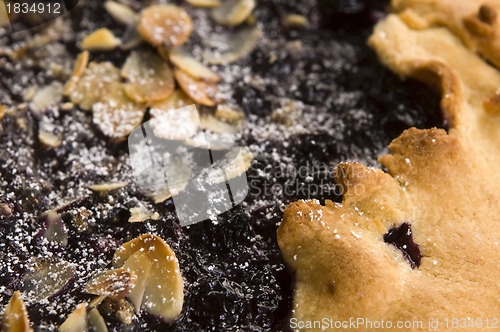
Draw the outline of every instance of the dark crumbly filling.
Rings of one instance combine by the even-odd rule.
[[[128,224],[129,210],[140,202],[149,202],[133,184],[122,190],[103,195],[90,193],[84,189],[87,184],[110,180],[130,180],[126,145],[110,143],[94,126],[90,114],[76,109],[64,112],[54,109],[43,116],[25,108],[25,131],[11,115],[3,119],[0,132],[0,202],[8,204],[13,214],[0,217],[0,260],[4,266],[0,271],[0,305],[5,306],[13,289],[19,289],[30,258],[52,256],[76,264],[77,276],[62,292],[49,301],[37,303],[25,298],[33,325],[42,329],[58,326],[77,304],[91,298],[80,290],[87,279],[96,272],[108,268],[115,249],[122,243],[144,233],[158,234],[168,242],[177,255],[186,286],[183,314],[174,324],[168,325],[144,313],[129,326],[124,326],[112,316],[104,316],[112,331],[155,330],[277,330],[285,327],[292,308],[293,275],[285,266],[276,242],[276,230],[285,205],[300,198],[339,199],[331,185],[331,168],[340,161],[354,159],[372,165],[390,141],[407,128],[441,126],[438,97],[417,82],[400,80],[381,66],[373,53],[366,45],[366,38],[384,6],[380,2],[355,0],[307,1],[273,0],[258,3],[254,16],[264,25],[265,37],[254,52],[237,64],[220,69],[232,91],[230,98],[244,109],[249,123],[238,140],[257,152],[256,162],[247,174],[252,190],[242,205],[219,216],[217,224],[208,220],[185,229],[178,226],[171,200],[152,207],[161,214],[160,220]],[[16,62],[0,57],[0,102],[10,106],[23,103],[22,91],[31,85],[45,85],[58,78],[35,62]],[[71,25],[79,37],[63,39],[58,45],[37,52],[51,52],[46,59],[70,66],[78,51],[76,40],[97,27],[108,26],[119,34],[119,27],[105,14],[100,1],[87,1],[71,15]],[[43,212],[61,205],[60,212],[69,230],[67,246],[63,249],[50,247],[34,238],[43,226],[39,217]],[[303,109],[289,127],[270,122],[271,111],[286,105],[287,98],[302,103]],[[53,123],[65,138],[57,149],[47,149],[37,139],[38,122],[42,120]],[[286,31],[280,24],[280,14],[300,13],[310,17],[312,29]],[[96,54],[94,59],[122,64],[128,53],[121,51]],[[8,45],[28,36],[26,32],[13,36],[0,36],[0,44]],[[206,19],[205,10],[189,9],[195,22]],[[202,41],[204,34],[195,32],[192,38],[195,44]],[[286,172],[292,165],[294,169],[307,168],[308,172]],[[83,231],[77,228],[82,222],[89,227]],[[276,55],[276,62],[269,62],[271,53]],[[301,48],[294,49],[296,41],[301,41]],[[138,9],[140,2],[129,1]]]
[[[422,256],[420,252],[419,246],[415,243],[413,239],[411,225],[405,222],[400,225],[400,226],[390,229],[388,233],[384,235],[384,240],[385,242],[394,246],[403,253],[405,257],[409,262],[412,268],[416,268],[420,266]]]

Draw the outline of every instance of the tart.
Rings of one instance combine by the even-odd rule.
[[[437,110],[440,101],[426,86],[414,81],[403,81],[382,67],[365,42],[384,5],[381,1],[234,1],[178,1],[165,7],[163,2],[137,1],[82,1],[67,14],[51,20],[33,13],[11,17],[10,26],[5,24],[4,6],[0,6],[0,273],[0,311],[5,329],[122,331],[287,330],[290,326],[294,293],[293,272],[283,258],[275,236],[285,205],[299,199],[336,197],[338,186],[332,186],[330,165],[352,158],[374,166],[376,157],[404,128],[445,126]],[[242,180],[245,172],[250,191],[240,204],[199,223],[184,227],[179,221],[171,190],[147,191],[137,183],[130,165],[126,139],[137,126],[159,116],[167,122],[152,128],[155,139],[183,144],[191,154],[209,149],[218,160],[240,149],[241,163],[229,163],[228,173],[208,177],[215,182]],[[174,189],[182,194],[190,193],[186,181],[197,169],[180,157],[171,165],[179,183]],[[180,115],[191,114],[195,104],[200,120]],[[192,130],[205,132],[203,136],[184,137]]]
[[[452,330],[451,318],[455,317],[469,329],[481,328],[478,322],[488,318],[496,322],[500,308],[498,300],[500,269],[496,262],[500,254],[499,210],[496,203],[500,198],[498,193],[499,133],[500,119],[495,107],[500,80],[495,48],[499,40],[496,34],[497,5],[478,1],[392,1],[392,12],[378,23],[369,39],[369,43],[383,64],[401,76],[417,79],[437,89],[441,96],[441,110],[449,126],[449,130],[409,128],[389,144],[390,153],[380,156],[379,161],[386,171],[352,162],[340,163],[335,170],[335,181],[341,186],[343,197],[340,204],[327,200],[323,206],[316,200],[294,202],[285,210],[283,222],[278,230],[278,242],[286,260],[295,271],[294,319],[304,322],[319,321],[324,317],[337,321],[348,321],[353,317],[362,317],[365,321],[351,326],[360,331],[373,330],[366,321],[391,323],[404,322],[409,324],[398,328],[406,330]],[[335,330],[327,321],[323,328]],[[493,329],[495,324],[482,328]]]

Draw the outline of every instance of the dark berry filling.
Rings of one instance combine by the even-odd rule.
[[[391,229],[384,236],[384,242],[391,244],[401,251],[405,257],[409,262],[412,268],[416,268],[420,266],[422,256],[418,245],[413,240],[411,225],[405,222],[399,226]]]

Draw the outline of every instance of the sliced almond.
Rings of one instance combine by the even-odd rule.
[[[137,182],[145,192],[145,194],[152,198],[155,203],[160,203],[184,191],[188,183],[192,178],[192,169],[190,163],[179,158],[171,157],[172,158],[167,158],[164,163],[159,169],[151,169],[152,174],[147,175],[150,178],[154,176],[155,183]],[[158,179],[158,172],[162,172],[159,174],[168,174],[176,176],[168,179],[168,184],[162,179]]]
[[[128,57],[121,71],[121,76],[129,81],[124,86],[124,90],[128,97],[137,102],[142,103],[154,103],[168,98],[174,91],[174,80],[172,71],[169,65],[162,59],[152,52],[146,51],[138,52],[134,51]]]
[[[57,104],[62,100],[63,86],[59,81],[55,81],[50,84],[40,89],[34,93],[31,104],[31,109],[36,112],[40,112],[44,111],[50,107]]]
[[[124,181],[119,181],[121,182],[106,182],[90,185],[87,187],[93,191],[101,192],[105,192],[114,190],[122,188],[128,185],[128,182]]]
[[[132,223],[135,222],[143,222],[151,218],[154,213],[155,212],[150,211],[143,207],[133,207],[135,208],[130,208],[129,211],[131,215],[128,220],[128,221]]]
[[[89,303],[89,308],[95,308],[99,306],[107,297],[103,295],[99,295],[92,299]]]
[[[169,48],[183,45],[189,37],[193,28],[191,19],[187,13],[183,8],[173,5],[152,5],[143,10],[139,15],[137,29],[143,39],[154,46],[164,45]]]
[[[109,270],[92,277],[84,287],[84,292],[95,295],[112,296],[122,298],[128,295],[135,286],[137,281],[137,276],[132,272],[122,268]]]
[[[230,180],[242,175],[250,168],[253,159],[253,155],[248,148],[244,147],[234,147],[227,153],[225,157],[221,163],[222,172],[220,172],[218,168],[216,172],[210,172],[208,176],[208,181],[212,183],[223,183]]]
[[[121,42],[120,39],[115,36],[109,29],[105,28],[101,28],[93,32],[87,36],[83,39],[81,44],[81,48],[85,50],[100,50],[104,51],[116,49],[115,48],[122,43]]]
[[[0,120],[3,119],[3,118],[7,112],[7,108],[8,110],[7,106],[0,104]]]
[[[15,291],[6,307],[2,317],[2,323],[3,327],[2,331],[9,332],[27,332],[34,331],[30,328],[30,324],[28,314],[20,293],[19,291]]]
[[[137,251],[128,258],[124,263],[122,268],[133,273],[137,275],[137,282],[135,287],[127,297],[137,310],[135,311],[140,311],[141,305],[143,301],[144,294],[151,269],[152,265],[145,252]]]
[[[284,27],[289,29],[294,28],[305,28],[309,27],[309,20],[305,16],[297,14],[289,14],[282,18],[282,24]]]
[[[92,62],[79,78],[76,81],[74,88],[70,88],[68,96],[72,102],[79,105],[84,110],[91,110],[93,105],[98,101],[109,92],[113,92],[115,86],[110,86],[120,80],[120,74],[119,69],[109,62],[102,62],[100,63]]]
[[[12,215],[12,210],[8,203],[6,203],[0,202],[0,216],[7,216],[7,217]]]
[[[172,110],[179,109],[194,104],[194,101],[185,94],[181,89],[177,89],[171,96],[165,99],[158,102],[152,104],[150,109],[150,113],[152,117],[156,117]]]
[[[144,41],[141,37],[137,31],[135,25],[129,25],[125,30],[121,38],[122,42],[121,49],[126,50],[131,50],[137,47]]]
[[[0,27],[2,27],[8,25],[10,22],[7,10],[3,3],[0,3]]]
[[[59,328],[59,332],[83,332],[88,330],[87,317],[87,313],[86,311],[87,307],[87,303],[82,303],[77,305],[76,309],[71,313]]]
[[[193,6],[197,7],[208,8],[214,8],[220,6],[221,4],[220,0],[186,0],[186,2]]]
[[[153,198],[155,204],[161,203],[171,198],[172,198],[173,194],[170,191],[166,190],[158,190],[160,191],[155,191],[149,195],[149,196]]]
[[[216,96],[218,92],[218,88],[217,85],[197,80],[186,73],[180,70],[176,69],[174,72],[175,77],[180,86],[187,95],[197,103],[202,105],[209,106],[215,106],[217,101]]]
[[[61,133],[58,133],[57,127],[53,124],[44,119],[39,122],[39,127],[38,138],[40,142],[46,146],[53,148],[57,148],[62,142],[62,137]]]
[[[159,138],[171,140],[177,140],[181,141],[195,135],[199,131],[200,125],[200,121],[198,113],[194,105],[184,107],[175,109],[167,108],[168,106],[161,108],[155,107],[151,113],[154,117],[149,122],[155,136]]]
[[[145,107],[131,100],[124,92],[124,86],[120,81],[120,72],[114,65],[109,62],[96,63],[92,62],[85,71],[74,82],[74,86],[68,89],[69,97],[73,103],[78,104],[82,109],[87,110],[92,109],[94,122],[104,134],[118,141],[123,139],[134,129],[140,124],[145,112]]]
[[[107,332],[108,330],[104,319],[97,309],[93,307],[88,314],[88,324],[91,331],[96,332]]]
[[[220,37],[225,45],[224,50],[220,51],[206,50],[203,55],[206,62],[210,64],[228,64],[236,61],[251,53],[257,44],[262,35],[261,29],[256,26],[245,28],[235,33]]]
[[[245,114],[241,109],[236,106],[225,104],[219,104],[215,112],[215,116],[216,118],[229,123],[233,124],[238,123],[245,119]]]
[[[74,67],[70,78],[64,87],[64,88],[63,92],[64,96],[69,96],[75,87],[79,79],[84,72],[88,64],[89,56],[89,52],[87,51],[83,51],[78,55],[74,65]]]
[[[223,25],[234,26],[238,25],[242,23],[248,18],[255,7],[255,0],[227,0],[220,6],[212,10],[212,17],[216,23]]]
[[[118,321],[124,324],[128,325],[132,324],[134,315],[135,315],[135,311],[133,305],[125,299],[118,298],[112,297],[106,297],[103,301],[99,308],[108,315],[113,314]]]
[[[235,145],[234,137],[226,137],[222,138],[221,135],[210,132],[201,132],[197,135],[191,138],[184,141],[185,144],[191,147],[194,147],[202,149],[208,149],[217,151],[222,150],[227,150]]]
[[[93,116],[93,121],[102,132],[107,136],[117,141],[123,140],[133,130],[140,125],[145,113],[145,108],[129,99],[123,91],[121,83],[115,82],[115,83],[108,85],[109,91],[102,99],[92,105]]]
[[[56,243],[60,246],[65,247],[68,242],[68,230],[61,216],[55,211],[50,210],[45,212],[40,216],[40,220],[44,222],[45,226],[45,229],[42,236],[48,241],[52,243]]]
[[[71,264],[63,260],[53,261],[41,260],[35,262],[35,266],[34,271],[27,274],[23,277],[22,282],[23,284],[22,291],[27,294],[35,301],[39,301],[55,295],[61,292],[64,288],[76,275],[76,268]]]
[[[137,13],[127,5],[118,2],[112,1],[107,1],[104,3],[104,7],[109,14],[118,22],[125,25],[134,25],[137,19]]]
[[[165,241],[158,236],[149,234],[144,234],[122,245],[115,253],[113,260],[113,267],[123,267],[129,269],[137,275],[139,280],[146,280],[142,297],[139,301],[139,294],[134,294],[135,297],[133,301],[136,308],[143,308],[149,313],[158,316],[168,322],[175,320],[177,316],[181,313],[183,302],[184,294],[182,277],[180,273],[178,261],[175,254]],[[150,265],[149,273],[141,278],[145,270],[144,266],[147,266]],[[135,253],[140,253],[140,257],[133,257]]]
[[[233,134],[237,132],[240,127],[236,124],[230,124],[224,121],[220,120],[211,114],[204,113],[200,115],[201,126],[204,130],[208,130],[215,133],[222,134]]]
[[[38,136],[39,141],[46,146],[53,148],[57,148],[61,145],[62,141],[61,137],[58,136],[51,132],[41,128],[39,131]]]
[[[220,76],[215,73],[210,69],[191,56],[181,49],[177,48],[178,49],[171,49],[169,52],[169,58],[174,66],[188,74],[192,77],[198,80],[201,80],[212,83],[216,83],[220,81]]]

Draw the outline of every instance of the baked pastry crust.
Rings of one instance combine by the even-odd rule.
[[[425,29],[430,27],[443,26],[447,28],[454,34],[460,38],[467,47],[480,54],[497,66],[500,66],[500,16],[499,18],[500,2],[497,0],[465,0],[460,1],[452,0],[393,0],[391,4],[392,10],[397,13],[406,24],[413,29]]]
[[[486,48],[466,42],[459,29],[451,25],[440,26],[421,12],[439,18],[439,4],[452,9],[452,1],[395,1],[396,8],[403,3],[415,4],[413,14],[429,24],[417,26],[408,23],[407,11],[389,15],[379,23],[369,41],[383,64],[402,76],[417,78],[440,89],[442,96],[442,110],[450,126],[449,134],[440,129],[420,130],[411,127],[389,145],[391,153],[378,159],[388,172],[354,163],[342,163],[337,167],[335,179],[345,188],[342,204],[329,201],[323,206],[316,201],[300,201],[293,203],[285,210],[283,221],[278,230],[278,242],[286,262],[296,271],[296,282],[294,318],[304,321],[328,319],[343,320],[359,317],[372,320],[400,321],[421,320],[424,325],[419,330],[429,330],[427,320],[457,317],[485,318],[498,316],[500,309],[499,292],[500,267],[497,260],[500,255],[500,189],[500,175],[494,167],[500,164],[500,117],[494,105],[499,101],[496,92],[500,85],[500,73],[475,53],[488,54]],[[422,257],[419,268],[413,268],[398,249],[384,241],[384,234],[404,223],[410,223],[414,242],[419,246]],[[478,1],[470,1],[469,5],[480,6]],[[441,324],[438,330],[447,330]],[[359,330],[371,330],[360,326]]]

